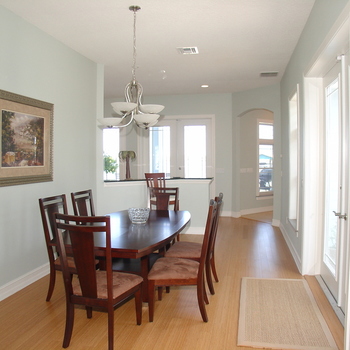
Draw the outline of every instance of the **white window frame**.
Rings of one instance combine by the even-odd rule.
[[[289,195],[288,218],[289,222],[297,233],[299,230],[299,216],[300,194],[300,109],[299,102],[300,98],[299,91],[299,83],[289,99],[289,148]]]
[[[271,140],[269,139],[260,139],[259,132],[259,128],[260,124],[271,124],[274,128],[274,121],[269,119],[257,119],[257,183],[257,195],[256,193],[257,198],[263,198],[269,196],[269,197],[273,196],[273,190],[271,191],[267,191],[261,192],[260,189],[260,183],[259,179],[260,169],[259,148],[260,145],[272,145],[273,147],[273,152],[274,150],[274,136]],[[273,159],[272,174],[273,174],[274,165],[274,161]],[[274,185],[274,181],[272,177],[272,182]]]

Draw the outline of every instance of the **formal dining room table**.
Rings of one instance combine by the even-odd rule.
[[[140,275],[144,278],[143,300],[147,302],[147,278],[150,267],[150,256],[153,252],[162,250],[181,232],[190,221],[192,215],[187,211],[159,210],[151,210],[147,222],[143,224],[133,224],[129,218],[127,210],[109,213],[111,225],[111,245],[113,258],[119,258],[140,259]],[[95,236],[96,256],[98,256],[105,246],[105,239],[96,232]]]

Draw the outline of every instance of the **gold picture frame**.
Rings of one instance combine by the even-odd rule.
[[[0,186],[7,186],[25,184],[49,181],[53,181],[53,104],[8,92],[0,89],[0,111],[1,115],[0,120],[1,130],[0,147],[2,159],[0,169]]]

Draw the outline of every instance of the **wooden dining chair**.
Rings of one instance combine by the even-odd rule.
[[[146,183],[149,190],[150,202],[150,209],[153,206],[151,205],[156,206],[156,198],[155,200],[153,189],[156,188],[165,188],[166,186],[165,173],[145,173]],[[171,198],[168,205],[172,205],[178,209],[175,210],[179,210],[179,201],[178,197],[176,203],[174,198]]]
[[[54,289],[56,277],[56,271],[62,271],[60,258],[58,255],[54,225],[54,213],[58,212],[60,213],[67,214],[68,212],[67,208],[66,195],[62,194],[63,195],[58,195],[39,199],[39,204],[42,221],[45,240],[46,245],[49,259],[50,273],[49,287],[47,294],[46,301],[50,300]],[[73,258],[70,257],[68,260],[68,265],[71,273],[76,273],[75,265]]]
[[[223,193],[220,193],[219,196],[215,197],[215,201],[217,202],[217,207],[216,214],[213,220],[214,221],[208,247],[206,267],[206,277],[209,290],[211,294],[215,294],[215,292],[212,277],[212,273],[216,282],[219,281],[216,270],[215,261],[215,245],[218,227],[220,212],[222,204],[223,198]],[[182,241],[180,242],[176,242],[172,245],[169,248],[165,253],[165,257],[180,258],[192,259],[199,262],[201,257],[202,243]],[[161,299],[161,290],[158,295]]]
[[[197,289],[197,299],[201,315],[204,322],[208,321],[205,305],[208,302],[206,296],[204,277],[206,258],[208,251],[209,242],[213,224],[217,209],[217,204],[213,199],[210,202],[201,253],[201,257],[199,262],[194,260],[168,257],[162,257],[157,260],[148,274],[148,286],[149,320],[151,323],[154,317],[155,289],[159,287],[176,286],[195,285]]]
[[[178,197],[179,191],[178,187],[165,187],[161,188],[155,188],[149,189],[153,192],[151,196],[156,199],[154,200],[155,204],[156,210],[167,210],[172,209],[176,211],[178,210]]]
[[[135,297],[136,320],[139,326],[142,321],[142,304],[141,291],[143,278],[137,275],[117,272],[112,271],[110,216],[75,216],[55,213],[55,230],[57,238],[58,248],[61,259],[62,269],[66,298],[66,323],[63,344],[63,349],[69,346],[72,334],[74,322],[74,309],[75,305],[80,305],[85,306],[88,318],[92,318],[92,308],[105,311],[108,315],[108,349],[113,350],[114,344],[114,310],[118,304],[123,303],[133,297]],[[101,235],[105,243],[106,247],[101,253],[106,258],[106,270],[95,270],[95,256],[94,235]],[[69,238],[70,249],[72,250],[77,270],[77,277],[71,278],[66,248],[67,238]]]
[[[74,215],[85,216],[95,216],[95,212],[93,198],[91,189],[87,189],[89,190],[85,190],[71,193],[72,204],[74,213]]]

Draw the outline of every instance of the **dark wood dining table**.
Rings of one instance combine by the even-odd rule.
[[[136,259],[137,263],[140,264],[140,269],[137,273],[143,277],[144,281],[143,301],[147,301],[147,278],[150,267],[150,256],[156,251],[160,251],[166,247],[185,227],[190,222],[191,216],[188,211],[158,210],[151,210],[149,218],[145,224],[132,224],[128,216],[128,210],[121,211],[107,214],[110,218],[111,222],[111,238],[112,254],[113,258]],[[97,247],[96,254],[98,256],[99,249],[105,248],[105,240],[95,234],[95,246]]]

